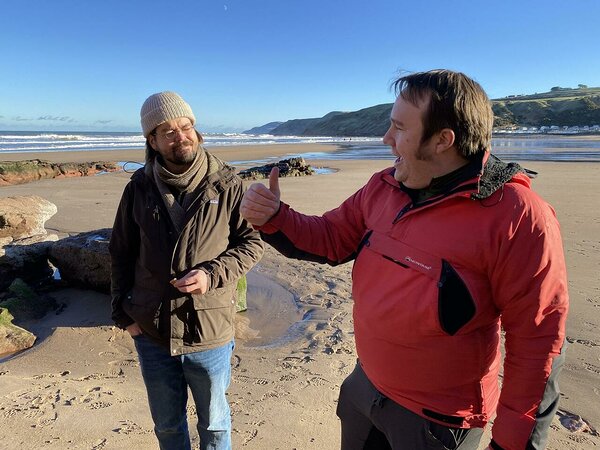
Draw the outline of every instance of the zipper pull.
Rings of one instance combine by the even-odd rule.
[[[159,209],[157,205],[156,205],[154,209],[152,214],[155,221],[156,220],[158,222],[160,220]]]

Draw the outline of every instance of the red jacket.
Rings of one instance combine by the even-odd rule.
[[[374,175],[366,185],[335,209],[320,217],[300,215],[283,203],[278,214],[262,227],[263,237],[277,248],[288,249],[289,256],[338,263],[355,258],[353,270],[354,325],[357,353],[365,373],[378,390],[399,404],[428,419],[459,427],[483,427],[497,411],[493,432],[494,443],[506,449],[524,449],[534,433],[536,418],[555,360],[561,354],[568,303],[566,272],[559,226],[552,208],[530,189],[530,181],[526,175],[494,158],[487,162],[486,171],[415,207],[393,176],[393,169],[387,169]],[[506,334],[503,387],[500,395],[498,383],[500,364],[500,322]]]

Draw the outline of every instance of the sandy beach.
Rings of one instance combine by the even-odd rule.
[[[264,258],[249,275],[248,312],[240,314],[229,397],[233,421],[233,448],[253,450],[339,449],[339,422],[335,414],[339,386],[356,362],[353,336],[350,264],[334,267],[287,260],[268,248]],[[136,354],[131,338],[111,324],[109,296],[91,291],[64,289],[52,294],[64,309],[26,327],[37,333],[38,341],[32,349],[0,363],[0,449],[157,449]],[[540,173],[532,185],[556,210],[561,224],[568,267],[571,307],[567,329],[570,346],[561,379],[562,400],[550,432],[549,449],[592,449],[600,447],[600,412],[600,281],[600,215],[597,207],[600,184],[600,163],[521,162],[524,166]],[[47,231],[63,236],[112,226],[114,214],[122,191],[131,174],[122,172],[90,177],[47,180],[0,188],[0,196],[39,195],[56,204],[59,212],[46,223]],[[319,214],[337,205],[366,182],[373,173],[391,164],[386,161],[359,160],[307,161],[313,165],[338,169],[330,174],[280,180],[283,200],[304,213]],[[211,151],[226,161],[254,160],[304,151],[333,151],[335,145],[293,145],[212,147]],[[143,150],[0,155],[0,159],[20,160],[36,158],[59,162],[108,161],[142,161]],[[575,431],[569,429],[576,415],[581,417],[591,428]],[[190,426],[196,445],[195,412],[189,405]]]

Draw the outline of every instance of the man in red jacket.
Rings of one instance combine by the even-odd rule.
[[[276,169],[271,173],[269,187],[254,183],[246,193],[240,208],[242,215],[260,231],[263,238],[286,256],[337,265],[353,259],[353,312],[358,364],[341,386],[337,413],[342,424],[342,449],[477,449],[486,423],[495,416],[490,449],[544,449],[549,426],[558,404],[557,377],[564,359],[565,323],[568,307],[566,271],[559,226],[552,208],[530,189],[529,173],[514,163],[504,163],[490,153],[493,118],[490,102],[480,85],[463,74],[443,69],[403,76],[394,85],[398,94],[391,113],[390,126],[383,139],[396,157],[394,166],[373,175],[369,182],[337,208],[319,217],[300,214],[281,201]],[[500,326],[505,331],[505,353],[502,389],[498,386],[500,363]]]

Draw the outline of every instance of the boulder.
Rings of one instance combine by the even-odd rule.
[[[30,348],[34,343],[37,337],[28,331],[13,324],[12,322],[14,318],[7,309],[0,307],[0,357],[3,356],[8,355]]]
[[[38,196],[32,195],[30,196],[8,197],[0,198],[0,239],[11,238],[15,240],[37,235],[42,235],[47,233],[44,227],[46,221],[54,215],[57,211],[56,205]]]
[[[112,229],[106,228],[84,233],[58,240],[50,249],[49,258],[53,265],[57,267],[63,280],[73,285],[91,289],[106,293],[110,293],[110,256],[108,246]]]
[[[0,291],[5,290],[16,278],[20,278],[29,283],[36,283],[50,279],[53,273],[53,269],[48,262],[49,251],[54,241],[58,240],[57,235],[51,235],[41,234],[26,238],[12,241],[8,244],[0,248]]]
[[[250,168],[239,172],[238,175],[243,179],[263,179],[268,178],[272,168],[276,166],[279,168],[279,173],[280,177],[291,177],[313,175],[315,170],[301,157],[282,160],[278,162]]]

